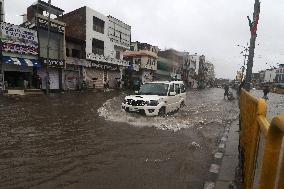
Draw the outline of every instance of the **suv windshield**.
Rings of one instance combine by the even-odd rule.
[[[168,90],[169,85],[168,84],[160,83],[149,83],[142,85],[142,86],[140,90],[140,94],[143,95],[152,95],[167,96]]]

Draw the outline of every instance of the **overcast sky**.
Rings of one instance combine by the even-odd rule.
[[[246,45],[250,38],[248,23],[246,16],[251,16],[253,11],[254,0],[147,0],[52,0],[52,3],[68,12],[86,5],[106,15],[111,15],[119,19],[132,26],[132,40],[144,42],[159,46],[161,49],[172,48],[182,51],[188,51],[192,54],[196,53],[205,55],[207,60],[211,61],[215,66],[216,76],[226,78],[234,78],[237,71],[243,63],[243,58],[240,54],[242,48],[236,45]],[[274,66],[278,63],[284,63],[284,0],[263,0],[261,7],[261,11],[257,42],[259,45],[256,49],[254,71],[258,71],[264,69]],[[36,0],[5,0],[5,7],[6,21],[15,24],[21,23],[22,19],[19,15],[26,13],[26,8]]]

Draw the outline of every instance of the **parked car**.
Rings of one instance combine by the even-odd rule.
[[[137,95],[126,96],[122,104],[122,109],[128,112],[139,112],[144,114],[148,116],[153,116],[162,115],[178,110],[184,106],[185,106],[186,96],[186,91],[184,83],[181,81],[159,81],[155,82],[152,82],[142,85],[140,91],[136,91]]]

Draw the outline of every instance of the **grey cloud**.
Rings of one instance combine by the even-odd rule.
[[[162,49],[171,47],[181,51],[185,50],[194,53],[204,54],[210,60],[215,64],[217,77],[225,77],[234,78],[236,71],[243,63],[243,57],[239,54],[241,50],[236,44],[246,45],[244,44],[249,41],[250,35],[246,15],[252,16],[254,0],[240,0],[236,1],[230,0],[177,0],[175,1],[169,0],[84,0],[80,1],[76,0],[52,0],[54,4],[62,8],[68,12],[82,6],[86,5],[106,15],[110,14],[122,20],[132,26],[132,40],[137,40],[150,43],[157,45]],[[267,68],[266,62],[275,66],[278,61],[283,63],[284,57],[284,47],[282,42],[284,26],[283,18],[284,14],[283,10],[284,6],[283,0],[266,0],[262,2],[258,36],[257,41],[260,45],[256,49],[256,54],[254,71]],[[5,1],[7,17],[7,21],[18,24],[22,18],[14,15],[19,15],[25,12],[27,6],[35,1],[31,0],[22,1],[21,6],[17,6],[18,0]]]

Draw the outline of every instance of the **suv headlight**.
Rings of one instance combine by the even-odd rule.
[[[151,100],[146,104],[149,106],[156,106],[160,103],[156,100]]]

